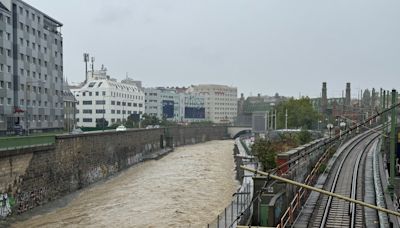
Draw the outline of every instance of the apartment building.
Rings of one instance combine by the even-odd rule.
[[[47,131],[51,130],[62,129],[64,117],[63,110],[63,41],[61,33],[62,24],[49,16],[30,5],[20,0],[0,0],[0,134],[13,133],[16,129],[34,131]]]
[[[224,123],[228,124],[233,122],[237,115],[237,88],[224,85],[206,84],[196,85],[189,88],[187,92],[192,92],[200,94],[204,96],[205,100],[205,118],[215,123]]]

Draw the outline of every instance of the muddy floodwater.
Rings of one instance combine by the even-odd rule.
[[[102,183],[97,184],[82,191],[63,207],[57,208],[51,208],[51,212],[33,216],[25,221],[15,222],[11,227],[157,227],[204,227],[216,217],[230,202],[232,195],[238,187],[238,183],[235,179],[233,152],[234,141],[228,140],[222,141],[213,141],[201,144],[180,147],[160,160],[141,163]]]

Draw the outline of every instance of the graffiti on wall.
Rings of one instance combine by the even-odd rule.
[[[7,193],[2,193],[4,194],[0,194],[0,218],[2,218],[6,217],[11,214],[12,210],[11,209],[12,207],[15,203],[14,198],[10,196],[10,198]]]

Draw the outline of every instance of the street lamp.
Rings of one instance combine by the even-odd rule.
[[[328,125],[327,123],[327,128],[329,131],[329,138],[331,138],[331,131],[333,128],[333,124],[329,123]]]
[[[26,135],[30,136],[29,135],[29,121],[28,117],[29,119],[28,110],[28,101],[27,103],[28,99],[27,100],[28,96],[28,87],[30,84],[30,88],[33,84],[38,83],[43,83],[45,82],[38,80],[40,81],[26,81],[25,96],[25,121]]]
[[[344,122],[340,122],[339,127],[340,125],[340,139],[342,134],[342,128],[344,130],[346,126],[346,123]]]

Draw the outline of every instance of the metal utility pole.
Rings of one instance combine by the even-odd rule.
[[[390,184],[394,187],[395,181],[394,179],[396,175],[395,169],[396,157],[395,146],[396,136],[397,112],[396,114],[397,109],[393,108],[391,111],[391,124],[390,143]],[[395,89],[393,89],[392,92],[392,105],[397,103],[397,93]]]
[[[383,113],[382,116],[382,127],[383,125],[382,132],[382,148],[384,151],[385,147],[385,141],[386,129],[385,125],[386,121],[386,113]],[[383,93],[382,102],[382,110],[385,110],[386,109],[385,105],[386,99],[386,92],[384,89]]]
[[[93,57],[91,57],[91,61],[92,65],[91,64],[92,68],[92,80],[94,77],[94,64],[95,58]]]
[[[83,55],[85,64],[85,84],[88,80],[87,76],[88,72],[87,65],[89,61],[89,55],[88,53],[84,53]]]
[[[288,129],[288,112],[286,108],[285,119],[285,129]]]

